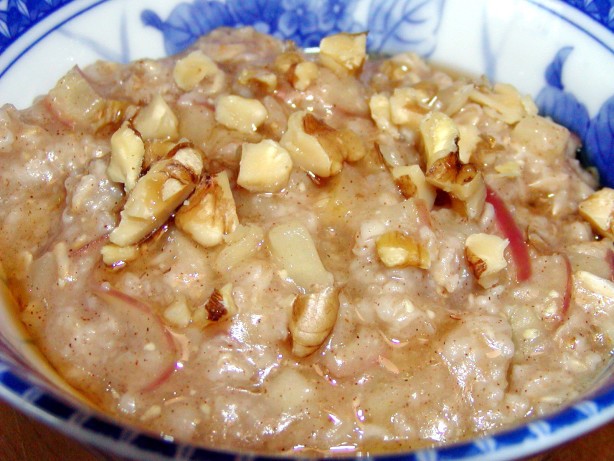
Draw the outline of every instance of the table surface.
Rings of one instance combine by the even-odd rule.
[[[4,461],[24,461],[34,460],[57,461],[75,460],[84,461],[118,461],[116,457],[91,449],[24,415],[0,401],[0,458]],[[586,435],[557,448],[530,458],[525,461],[601,461],[614,460],[614,422],[609,424]]]

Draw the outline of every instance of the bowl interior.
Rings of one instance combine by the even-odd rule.
[[[309,2],[300,9],[281,0],[246,2],[233,0],[222,3],[207,1],[174,2],[142,0],[120,1],[66,1],[10,2],[0,8],[13,22],[0,18],[0,33],[11,32],[8,39],[0,42],[0,100],[25,109],[37,95],[46,93],[69,68],[102,59],[124,62],[143,57],[156,58],[185,49],[200,34],[219,26],[250,25],[281,38],[294,40],[304,47],[317,46],[321,37],[339,31],[369,31],[369,50],[374,53],[393,53],[410,50],[463,73],[486,76],[493,81],[506,81],[535,98],[541,111],[571,129],[583,140],[586,161],[597,166],[605,185],[614,185],[613,151],[614,135],[614,41],[613,24],[587,7],[585,12],[564,2],[531,0],[475,1],[452,0],[424,2],[416,0]],[[5,284],[0,282],[0,396],[39,418],[75,434],[85,441],[139,456],[172,457],[181,452],[195,459],[208,453],[115,425],[86,403],[61,380],[38,353],[14,313],[14,303]],[[526,455],[551,446],[614,418],[614,360],[584,398],[553,416],[477,441],[415,455],[417,460],[459,455],[477,459],[491,459],[494,452],[500,459]],[[10,28],[19,17],[19,27]]]

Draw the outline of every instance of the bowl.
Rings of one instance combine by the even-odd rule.
[[[229,0],[225,2],[206,0],[169,1],[165,0],[21,0],[0,3],[0,101],[25,109],[37,95],[46,93],[71,66],[88,64],[98,59],[126,62],[143,57],[156,58],[182,51],[201,35],[221,26],[249,26],[283,39],[292,39],[305,48],[316,47],[323,36],[342,31],[354,32],[368,30],[368,50],[379,55],[411,50],[449,69],[472,75],[484,75],[492,81],[507,81],[534,98],[541,113],[570,128],[582,141],[581,159],[587,166],[597,168],[603,185],[614,186],[614,78],[614,9],[609,2],[535,0],[467,1],[457,0],[294,0]],[[267,459],[256,454],[227,452],[187,444],[121,424],[93,408],[59,378],[28,339],[27,333],[13,315],[14,303],[3,279],[0,312],[0,397],[23,412],[83,442],[109,452],[136,459]],[[554,446],[614,420],[614,360],[583,396],[552,414],[467,442],[380,458],[427,461],[454,459],[499,460],[528,456]]]

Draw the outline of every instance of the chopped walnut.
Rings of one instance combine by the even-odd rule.
[[[291,319],[289,325],[289,329],[292,339],[292,351],[295,356],[302,358],[314,353],[324,342],[331,332],[336,322],[339,308],[338,291],[332,287],[327,287],[318,292],[298,295],[293,302]]]
[[[434,186],[450,194],[456,199],[460,201],[466,215],[471,218],[475,218],[482,213],[486,197],[486,186],[482,175],[472,163],[463,164],[460,160],[458,148],[459,132],[453,121],[446,115],[440,112],[431,112],[422,121],[420,129],[427,168],[426,175],[427,181]]]
[[[237,313],[238,309],[234,301],[232,292],[233,288],[231,283],[225,285],[220,289],[215,288],[208,299],[205,304],[196,310],[192,318],[195,323],[205,326],[210,324],[219,322],[231,317]]]
[[[222,171],[213,177],[205,176],[194,192],[177,212],[175,218],[175,223],[177,227],[187,234],[195,241],[205,247],[212,247],[221,243],[224,236],[233,232],[239,224],[234,200],[226,172]]]
[[[124,122],[120,128],[111,136],[111,157],[107,171],[109,178],[113,181],[123,183],[127,192],[133,189],[140,175],[145,153],[145,146],[140,136],[133,130],[128,122]]]
[[[173,77],[175,82],[179,88],[185,91],[190,91],[196,87],[204,80],[209,78],[215,81],[217,86],[221,86],[219,81],[223,79],[223,72],[211,58],[198,49],[190,53],[183,58],[178,60],[173,71]]]
[[[376,241],[376,248],[379,259],[386,267],[396,268],[409,267],[418,267],[422,269],[429,269],[431,262],[429,252],[424,246],[412,237],[398,231],[391,231],[379,236]]]
[[[245,133],[254,133],[258,128],[267,119],[267,109],[259,100],[255,99],[245,98],[235,95],[225,95],[219,97],[216,103],[215,116],[216,121],[228,128],[236,130]]]
[[[319,74],[319,70],[318,66],[314,63],[309,61],[305,61],[297,64],[294,70],[294,78],[292,79],[292,83],[295,89],[302,91],[306,90],[317,78]]]
[[[344,159],[351,162],[361,160],[366,154],[366,149],[359,137],[349,129],[336,130],[331,127],[311,114],[304,111],[292,113],[288,121],[288,128],[279,142],[290,154],[294,163],[304,170],[322,178],[333,176],[341,171]]]
[[[403,125],[414,130],[418,128],[422,119],[429,111],[429,102],[431,98],[430,94],[423,90],[418,89],[411,87],[406,88],[396,88],[389,100],[390,104],[391,120],[397,125]]]
[[[277,87],[278,82],[277,75],[265,69],[257,68],[252,68],[248,69],[243,69],[239,75],[238,78],[239,83],[248,86],[255,86],[266,92],[273,92]]]
[[[436,197],[436,188],[427,182],[425,175],[421,168],[417,165],[410,166],[401,166],[392,168],[391,173],[396,184],[405,198],[418,198],[423,200],[429,210],[433,207]]]
[[[110,241],[115,244],[121,246],[135,245],[153,232],[165,222],[175,210],[192,192],[199,181],[203,166],[201,154],[195,149],[186,147],[178,150],[172,158],[158,161],[151,167],[147,173],[138,180],[134,188],[129,194],[121,212],[119,225],[110,233]]]
[[[596,233],[604,237],[614,239],[614,189],[605,187],[600,190],[593,193],[589,197],[579,204],[579,212],[591,225]]]
[[[257,144],[245,143],[242,146],[242,151],[237,184],[252,192],[277,192],[284,188],[288,182],[292,168],[292,159],[289,153],[281,146],[276,142],[272,140],[264,140]]]
[[[359,73],[363,65],[366,58],[366,33],[351,34],[347,33],[341,33],[323,38],[320,43],[320,59],[323,65],[336,72],[345,73],[349,73],[355,75]]]
[[[465,247],[466,258],[470,268],[478,282],[483,288],[488,288],[494,285],[497,281],[499,272],[507,266],[507,260],[505,259],[504,252],[509,243],[508,239],[503,239],[497,236],[483,233],[478,233],[467,236]]]
[[[150,102],[138,112],[133,122],[135,128],[144,139],[177,139],[178,135],[178,119],[170,107],[160,94],[156,94]]]
[[[427,169],[432,167],[435,162],[451,153],[452,152],[458,152],[459,131],[453,120],[442,112],[433,111],[426,115],[422,120],[420,124],[420,131],[424,150]]]
[[[106,265],[115,268],[123,267],[126,263],[133,261],[138,258],[139,252],[138,247],[134,246],[119,246],[112,244],[102,246],[101,253],[103,261]]]

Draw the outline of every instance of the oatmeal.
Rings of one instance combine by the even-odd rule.
[[[384,60],[367,58],[365,34],[340,34],[323,39],[319,54],[304,54],[293,45],[247,29],[218,29],[179,56],[124,65],[105,62],[70,70],[47,95],[22,112],[5,105],[0,111],[1,213],[0,258],[20,307],[22,320],[46,357],[66,380],[108,414],[154,432],[216,448],[274,453],[391,452],[462,440],[551,412],[580,394],[609,362],[614,338],[614,191],[601,188],[576,162],[577,139],[564,128],[538,115],[534,102],[511,86],[449,75],[408,52]]]

